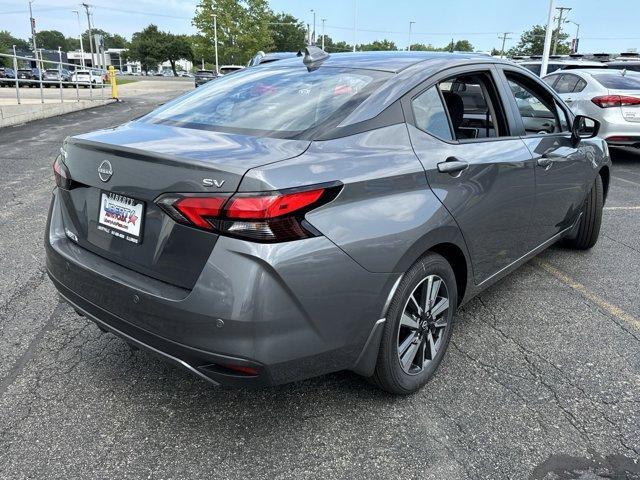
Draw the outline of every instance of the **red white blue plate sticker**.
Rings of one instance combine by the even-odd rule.
[[[144,203],[125,196],[112,193],[102,192],[100,203],[98,225],[98,229],[115,236],[134,243],[140,243],[144,211]]]

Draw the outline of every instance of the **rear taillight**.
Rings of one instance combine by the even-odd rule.
[[[625,106],[640,105],[640,98],[636,97],[620,95],[606,95],[602,96],[594,97],[591,101],[598,106],[602,108],[618,107]]]
[[[60,188],[67,190],[69,190],[71,186],[72,182],[70,175],[67,168],[62,161],[61,156],[58,156],[53,164],[53,171],[55,179],[56,185]]]
[[[156,203],[177,222],[229,236],[245,238],[266,243],[289,241],[317,235],[310,226],[304,222],[304,214],[334,199],[340,190],[341,186],[332,184],[328,186],[291,190],[257,193],[238,193],[232,196],[224,195],[205,196],[192,194],[170,194],[161,196]]]

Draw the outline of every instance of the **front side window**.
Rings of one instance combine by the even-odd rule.
[[[533,81],[523,76],[509,72],[505,72],[511,92],[513,95],[522,119],[526,135],[547,134],[561,132],[562,130],[557,112],[555,101],[552,95],[539,86]]]
[[[453,138],[446,112],[438,91],[437,86],[433,86],[413,99],[411,103],[416,126],[419,129],[445,140],[453,140]]]
[[[373,91],[392,74],[384,72],[355,69],[321,68],[309,72],[306,67],[285,67],[247,69],[232,75],[222,77],[186,96],[169,103],[145,117],[143,121],[234,133],[291,138],[317,126],[326,121],[344,118]]]

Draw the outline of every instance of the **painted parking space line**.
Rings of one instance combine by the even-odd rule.
[[[640,187],[640,183],[638,182],[636,182],[626,179],[616,176],[613,176],[614,179],[627,183],[635,185]]]
[[[603,210],[640,210],[640,206],[611,206],[609,207],[603,207]]]
[[[599,307],[611,315],[640,330],[640,320],[617,306],[609,302],[599,295],[546,261],[539,259],[534,259],[534,263],[551,275],[580,294],[585,298]]]

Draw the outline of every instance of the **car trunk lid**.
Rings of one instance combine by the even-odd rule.
[[[64,163],[73,181],[72,188],[61,191],[63,218],[70,238],[89,250],[121,265],[160,280],[185,288],[192,288],[210,254],[218,235],[175,223],[154,202],[160,195],[168,193],[210,193],[231,195],[237,188],[245,172],[250,168],[294,157],[304,152],[309,145],[307,141],[262,138],[167,126],[137,121],[115,129],[100,131],[71,138],[66,142]],[[141,216],[140,243],[130,241],[104,229],[100,216],[106,196],[118,200],[142,202],[143,208],[136,211],[136,217]]]

